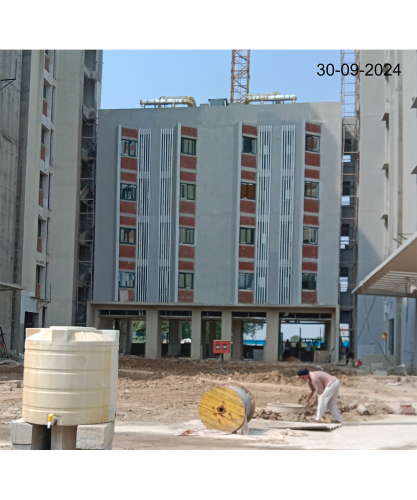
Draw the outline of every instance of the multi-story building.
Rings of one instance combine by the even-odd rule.
[[[233,339],[233,357],[240,358],[242,351],[242,319],[255,318],[268,324],[264,359],[277,361],[279,354],[279,323],[285,321],[326,323],[326,347],[332,359],[338,359],[339,341],[338,291],[339,273],[341,103],[272,104],[268,105],[227,105],[226,100],[213,100],[197,108],[189,98],[189,108],[176,107],[160,109],[105,110],[99,111],[97,174],[94,300],[90,307],[89,324],[111,327],[113,318],[147,317],[146,356],[157,357],[161,354],[161,319],[170,318],[170,353],[177,353],[178,327],[173,320],[192,320],[191,356],[198,358],[206,356],[206,321],[222,322],[222,339]],[[126,353],[130,345],[128,325]]]
[[[417,166],[417,51],[388,51],[360,51],[360,69],[373,67],[373,76],[361,76],[358,94],[360,105],[360,152],[361,162],[359,184],[358,243],[358,285],[355,291],[358,295],[357,330],[357,357],[363,359],[368,363],[382,363],[386,366],[404,364],[409,368],[417,371],[416,298],[417,275],[415,242],[417,227]],[[381,73],[379,64],[383,69],[383,76],[375,76]],[[384,75],[389,69],[389,77]]]
[[[14,282],[21,284],[24,290],[16,294],[16,303],[10,307],[11,325],[6,331],[9,347],[19,352],[23,351],[25,328],[37,326],[85,324],[86,301],[92,297],[93,239],[95,179],[95,131],[101,91],[102,51],[69,51],[35,50],[31,51],[18,51],[18,71],[21,82],[19,107],[8,109],[7,119],[18,131],[17,171],[21,174],[21,185],[17,191],[15,216],[10,213],[7,224],[14,225],[17,236],[13,244],[17,250],[15,277]],[[5,168],[10,170],[13,166],[9,164]]]

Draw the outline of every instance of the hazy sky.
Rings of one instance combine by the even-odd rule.
[[[154,99],[163,96],[189,95],[194,97],[198,105],[212,98],[230,98],[231,78],[231,50],[218,50],[172,51],[162,50],[148,51],[104,50],[102,99],[101,104],[102,109],[119,108],[139,108],[141,99]],[[332,63],[336,68],[340,68],[340,50],[324,51],[252,50],[250,60],[250,92],[279,92],[283,94],[297,94],[298,102],[319,101],[340,101],[340,75],[319,77],[317,65]]]

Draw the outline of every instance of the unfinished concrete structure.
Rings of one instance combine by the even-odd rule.
[[[340,188],[341,103],[228,105],[224,98],[196,107],[188,97],[189,108],[159,108],[170,103],[168,97],[152,102],[158,109],[104,110],[99,112],[94,301],[90,305],[89,325],[110,329],[114,319],[118,320],[124,352],[129,352],[132,332],[131,319],[147,317],[146,356],[157,357],[161,355],[161,320],[170,319],[170,354],[177,353],[179,328],[175,322],[192,320],[191,356],[197,358],[206,357],[206,322],[213,323],[209,339],[215,334],[215,322],[222,322],[222,338],[233,340],[233,358],[241,359],[243,322],[251,320],[267,322],[267,336],[264,360],[277,360],[279,356],[279,323],[285,321],[321,321],[326,323],[326,346],[333,359],[338,359],[338,304]]]
[[[361,77],[358,93],[361,118],[359,147],[361,158],[361,165],[359,181],[358,254],[358,285],[355,290],[358,295],[357,330],[357,357],[369,362],[380,362],[387,366],[403,364],[417,372],[416,304],[414,284],[416,270],[414,264],[406,257],[407,247],[411,248],[417,228],[417,142],[417,52],[413,50],[407,51],[380,51],[360,51],[360,65],[363,70],[366,64],[391,64],[391,76],[373,76]],[[393,71],[399,65],[401,74]]]
[[[2,175],[2,181],[13,183],[15,195],[3,198],[0,202],[8,207],[4,212],[6,216],[0,223],[8,228],[7,244],[0,248],[0,262],[9,259],[7,282],[22,284],[23,292],[8,292],[14,296],[1,306],[0,322],[4,327],[9,348],[23,353],[25,328],[52,325],[86,324],[86,305],[92,294],[95,162],[95,131],[101,92],[102,52],[91,50],[69,51],[35,50],[31,51],[2,51],[1,60],[7,59],[7,72],[13,59],[17,59],[17,80],[0,93],[3,104],[8,98],[13,104],[2,109],[2,122],[8,124],[17,154],[10,156],[13,160],[2,160],[2,171],[20,175],[20,180]],[[14,249],[13,266],[10,247],[12,240]],[[12,89],[16,97],[10,100]]]

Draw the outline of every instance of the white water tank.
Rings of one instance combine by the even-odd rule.
[[[117,402],[119,330],[98,330],[94,328],[74,327],[52,327],[39,329],[26,329],[26,335],[24,365],[23,419],[29,423],[47,425],[48,415],[52,413],[58,420],[56,425],[71,426],[110,422],[115,419]]]

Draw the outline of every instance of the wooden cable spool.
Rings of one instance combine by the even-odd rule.
[[[255,402],[253,397],[249,390],[240,384],[234,382],[231,386],[215,387],[205,392],[201,398],[198,409],[201,420],[208,429],[216,429],[233,433],[242,428],[245,422],[245,416],[248,423],[252,419],[255,408]]]

